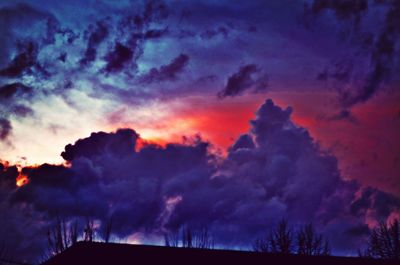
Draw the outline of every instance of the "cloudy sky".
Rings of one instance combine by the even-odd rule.
[[[111,217],[115,222],[115,237],[124,241],[156,242],[159,236],[182,226],[209,227],[221,245],[232,247],[248,247],[257,235],[266,231],[281,218],[288,218],[294,225],[312,222],[329,237],[335,254],[354,254],[369,229],[381,221],[389,222],[400,215],[400,56],[400,3],[394,0],[360,0],[338,1],[321,0],[275,1],[116,1],[100,0],[59,2],[46,0],[22,1],[0,0],[0,213],[0,237],[29,258],[37,256],[45,245],[47,230],[58,216],[69,218],[92,217],[100,226]],[[29,237],[37,244],[25,241]]]

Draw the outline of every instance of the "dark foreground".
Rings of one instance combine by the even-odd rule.
[[[47,265],[52,265],[57,264],[61,265],[68,264],[114,264],[118,265],[131,264],[216,264],[313,264],[317,264],[321,265],[326,264],[357,264],[361,265],[376,264],[400,264],[396,261],[372,260],[363,258],[308,256],[271,254],[240,251],[216,250],[212,250],[188,248],[179,248],[151,246],[103,243],[85,242],[80,242],[42,264]]]

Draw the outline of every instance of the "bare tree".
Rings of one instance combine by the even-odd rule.
[[[253,244],[253,250],[257,252],[265,252],[274,253],[291,254],[314,255],[330,255],[330,249],[328,241],[321,235],[316,233],[312,224],[304,225],[296,234],[288,226],[288,222],[283,218],[279,223],[277,227],[273,229],[270,233],[263,237],[256,239]]]
[[[214,249],[214,241],[207,228],[197,230],[193,230],[185,226],[179,230],[164,235],[165,246],[176,247],[193,248],[210,249]]]
[[[275,230],[273,230],[269,236],[268,241],[270,248],[270,252],[275,253],[289,254],[293,253],[293,234],[292,230],[288,228],[288,224],[287,220],[283,219],[282,219]]]
[[[253,251],[258,252],[270,252],[270,249],[267,237],[263,238],[257,238],[254,242],[252,248],[253,246]]]
[[[214,247],[214,241],[207,228],[204,228],[193,232],[193,236],[192,234],[193,246],[194,248],[207,249],[213,249]]]
[[[77,221],[69,224],[64,220],[66,219],[57,218],[55,225],[52,229],[49,229],[47,234],[49,250],[51,255],[55,255],[61,253],[69,247],[76,243],[78,238],[77,225]]]
[[[277,227],[273,229],[270,233],[263,237],[256,239],[253,245],[253,250],[257,252],[265,252],[276,253],[289,254],[293,253],[294,245],[293,233],[291,229],[288,228],[288,224],[286,220],[282,219],[279,223]]]
[[[95,232],[94,221],[88,218],[86,220],[86,224],[84,230],[84,241],[91,242],[95,241],[94,240]]]
[[[182,230],[182,237],[181,241],[182,247],[187,248],[192,248],[193,246],[193,241],[192,230],[190,228],[186,227],[185,226]]]
[[[109,243],[110,241],[112,229],[112,218],[108,219],[105,223],[104,225],[103,223],[103,231],[102,233],[103,239],[105,243]]]
[[[371,231],[368,241],[368,245],[367,249],[363,252],[359,252],[360,256],[375,258],[388,259],[400,260],[400,229],[399,220],[395,218],[394,222],[389,225],[382,222],[379,225],[379,226]]]
[[[170,247],[179,247],[180,238],[179,237],[179,230],[176,231],[168,233],[165,233],[164,236],[165,246]]]
[[[316,233],[316,231],[311,223],[304,226],[297,232],[297,254],[305,255],[320,256],[326,256],[330,255],[330,249],[328,241],[320,234]]]

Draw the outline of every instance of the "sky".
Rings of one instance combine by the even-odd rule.
[[[26,260],[38,257],[46,246],[46,232],[59,216],[70,220],[90,217],[96,220],[99,230],[111,217],[114,224],[114,237],[125,242],[157,243],[163,234],[187,226],[195,228],[208,227],[221,247],[248,248],[257,236],[267,231],[281,219],[286,217],[294,226],[311,222],[329,238],[334,254],[353,255],[364,242],[368,231],[380,222],[390,222],[400,216],[400,39],[400,3],[394,0],[353,0],[215,1],[209,0],[177,1],[115,1],[99,0],[58,2],[45,0],[25,1],[0,0],[0,150],[0,238]]]

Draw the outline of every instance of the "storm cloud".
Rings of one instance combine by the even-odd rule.
[[[249,131],[238,138],[221,162],[221,158],[211,152],[210,144],[199,138],[190,138],[182,143],[169,143],[164,147],[147,143],[133,129],[120,129],[113,133],[97,132],[66,146],[61,154],[69,166],[44,164],[37,167],[24,167],[21,173],[29,177],[29,183],[17,189],[9,185],[18,173],[17,168],[1,166],[1,180],[3,192],[10,209],[22,205],[29,205],[35,216],[46,216],[50,221],[61,215],[67,218],[84,218],[88,216],[103,223],[112,218],[113,222],[113,234],[119,238],[125,238],[137,232],[147,235],[158,235],[187,226],[195,228],[208,227],[219,244],[227,246],[249,246],[254,238],[265,232],[281,218],[289,218],[295,225],[313,221],[330,236],[334,237],[334,248],[341,251],[341,244],[346,240],[346,246],[356,248],[362,233],[346,233],[357,228],[366,220],[384,221],[400,210],[400,199],[376,189],[365,188],[353,181],[342,179],[335,156],[322,150],[305,128],[296,126],[291,120],[292,108],[283,109],[268,99],[259,109]],[[12,216],[10,222],[18,223]],[[344,236],[337,239],[338,232]]]

